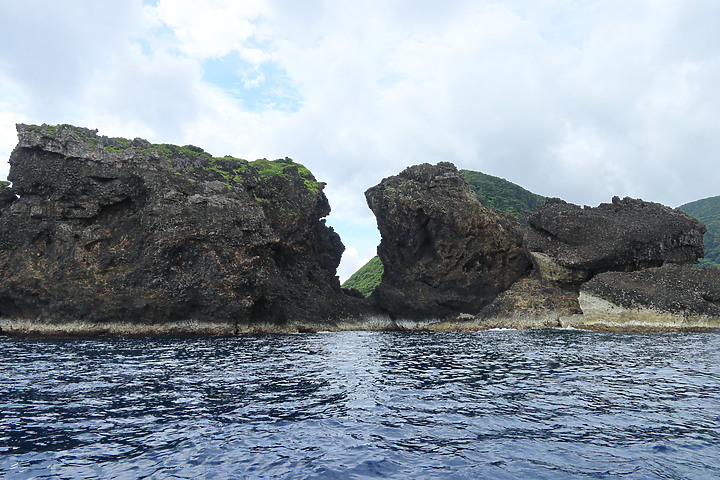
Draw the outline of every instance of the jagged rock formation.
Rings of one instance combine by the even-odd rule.
[[[14,202],[17,198],[10,186],[9,182],[2,181],[0,184],[0,209]]]
[[[436,165],[425,164],[409,167],[398,175],[387,178],[365,192],[370,209],[374,212],[382,238],[378,253],[385,270],[380,284],[371,297],[379,307],[395,318],[423,319],[452,317],[462,313],[476,313],[530,270],[530,263],[522,250],[522,230],[518,221],[510,215],[483,207],[453,164],[443,162]]]
[[[525,329],[530,328],[559,327],[565,325],[563,319],[581,315],[577,292],[561,288],[555,283],[542,280],[535,272],[529,276],[521,279],[516,282],[507,290],[498,295],[493,301],[474,316],[460,315],[455,318],[449,318],[444,321],[427,326],[429,330],[459,331],[472,331],[499,328]]]
[[[709,267],[701,268],[670,264],[657,268],[651,268],[629,273],[619,272],[611,272],[600,274],[582,286],[579,298],[583,316],[574,320],[575,325],[583,327],[624,329],[654,328],[720,328],[720,269]]]
[[[452,164],[443,163],[433,166],[426,164],[411,167],[365,192],[368,204],[376,215],[382,238],[378,251],[386,272],[371,299],[394,318],[447,320],[428,328],[439,329],[474,329],[498,327],[586,326],[590,328],[612,328],[627,311],[646,319],[624,323],[629,328],[653,325],[653,317],[658,328],[720,327],[718,270],[703,271],[691,282],[692,273],[702,271],[688,267],[702,257],[705,226],[685,213],[658,204],[627,198],[593,208],[582,208],[554,198],[528,217],[529,227],[525,229],[507,215],[482,207]],[[633,298],[631,306],[622,302]]]
[[[685,213],[659,204],[629,198],[621,199],[615,197],[611,203],[592,208],[573,205],[558,199],[552,199],[527,219],[531,228],[527,233],[524,244],[537,270],[544,279],[565,284],[581,284],[599,273],[610,271],[631,271],[651,267],[656,267],[668,262],[689,264],[694,263],[703,255],[703,235],[706,230],[705,226]]]
[[[251,162],[231,157],[217,158],[194,146],[153,145],[142,139],[129,140],[98,136],[96,131],[69,126],[18,126],[19,144],[10,157],[12,188],[0,188],[0,318],[24,319],[47,324],[75,321],[100,326],[116,322],[150,325],[187,321],[212,323],[217,333],[233,333],[261,323],[278,326],[305,320],[326,322],[359,314],[364,307],[341,291],[335,272],[344,248],[338,235],[321,219],[331,211],[322,187],[307,169],[289,159]]]
[[[531,192],[505,179],[470,170],[460,170],[460,174],[464,177],[482,205],[488,208],[509,213],[518,218],[523,225],[527,225],[526,216],[537,209],[545,203],[546,198],[540,195]],[[355,288],[365,296],[369,296],[380,283],[383,272],[383,264],[377,256],[370,260],[343,283],[343,288]]]
[[[397,328],[470,329],[567,325],[592,328],[720,328],[720,270],[685,267],[702,256],[704,226],[681,211],[629,198],[587,209],[554,199],[528,218],[528,228],[511,215],[484,207],[452,163],[412,166],[365,192],[376,218],[383,239],[377,251],[385,267],[382,281],[368,302],[342,290],[335,274],[344,247],[336,233],[322,220],[331,211],[322,187],[307,169],[289,159],[247,161],[231,157],[213,157],[202,149],[99,136],[96,131],[69,126],[18,126],[19,143],[11,156],[10,184],[0,182],[0,327],[8,333],[63,333],[75,322],[76,333],[234,333],[248,331],[292,331],[321,328]]]

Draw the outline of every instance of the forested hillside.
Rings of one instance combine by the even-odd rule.
[[[538,209],[546,201],[546,197],[531,192],[513,183],[501,178],[470,170],[459,170],[465,178],[484,206],[508,212],[516,216],[522,223],[526,223],[526,215]]]
[[[379,257],[375,256],[343,283],[343,288],[352,288],[357,290],[362,293],[365,297],[369,296],[379,284],[384,270],[383,265]]]
[[[705,257],[699,261],[702,264],[720,267],[720,196],[717,196],[699,200],[680,206],[679,209],[689,214],[706,225],[708,230],[704,237]]]

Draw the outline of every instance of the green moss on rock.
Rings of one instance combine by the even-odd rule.
[[[273,160],[261,159],[256,160],[250,163],[257,171],[260,176],[287,175],[286,170],[289,166],[297,168],[297,172],[303,180],[309,191],[314,194],[318,193],[320,185],[315,179],[311,172],[307,168],[300,164],[295,162],[289,156],[282,159]]]
[[[215,157],[201,148],[191,145],[180,146],[166,143],[153,144],[141,139],[130,140],[122,137],[107,137],[98,135],[97,131],[67,124],[53,125],[41,124],[43,125],[25,125],[24,130],[31,132],[35,132],[52,137],[70,133],[76,141],[83,142],[92,149],[101,148],[113,154],[138,154],[164,161],[177,176],[193,183],[202,180],[219,180],[231,187],[244,184],[248,177],[254,177],[262,183],[275,176],[299,176],[310,194],[316,195],[323,185],[315,179],[310,170],[288,157],[275,160],[261,159],[250,161],[231,156]]]

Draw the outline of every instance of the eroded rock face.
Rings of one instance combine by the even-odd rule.
[[[377,252],[385,268],[382,280],[372,297],[379,307],[396,318],[424,319],[453,317],[461,313],[476,313],[517,280],[527,274],[531,266],[522,248],[522,227],[513,216],[484,208],[453,164],[443,162],[436,165],[424,164],[407,168],[397,176],[387,178],[365,193],[368,204],[376,217],[382,240]]]
[[[344,248],[337,234],[321,220],[331,211],[322,187],[304,167],[289,160],[249,162],[231,157],[216,158],[193,146],[153,145],[139,138],[132,141],[98,136],[95,131],[69,126],[18,126],[19,142],[10,159],[12,189],[4,187],[0,202],[0,317],[47,321],[124,322],[151,324],[182,320],[211,321],[225,325],[228,333],[257,322],[282,325],[291,320],[344,318],[357,313],[357,301],[342,294],[335,272]]]
[[[509,289],[502,293],[489,305],[482,310],[477,317],[495,327],[516,328],[523,323],[539,327],[554,327],[561,326],[561,318],[581,314],[581,310],[578,301],[578,295],[576,291],[560,288],[557,283],[543,280],[537,273],[516,282]]]
[[[670,263],[691,264],[703,255],[703,235],[707,229],[704,225],[683,212],[655,203],[627,198],[621,200],[615,197],[611,203],[592,208],[573,205],[557,199],[551,200],[528,218],[530,229],[525,236],[525,246],[537,270],[544,279],[560,283],[578,285],[599,273],[610,271],[631,271]]]
[[[663,327],[675,329],[690,328],[720,328],[720,269],[709,267],[702,268],[671,264],[667,264],[657,268],[651,268],[633,272],[610,272],[599,274],[581,287],[579,302],[584,315],[577,321],[577,326],[614,328]]]

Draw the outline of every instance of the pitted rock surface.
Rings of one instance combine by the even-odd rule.
[[[95,131],[71,126],[18,126],[19,144],[10,157],[12,188],[3,187],[0,199],[0,317],[57,322],[65,321],[158,323],[182,320],[225,322],[230,328],[257,323],[282,325],[291,320],[325,321],[355,315],[362,306],[342,292],[335,272],[344,248],[338,235],[322,219],[331,211],[322,186],[307,169],[289,160],[249,162],[231,157],[216,158],[194,146],[153,145],[142,139],[129,140],[99,136]]]
[[[522,248],[522,227],[512,215],[484,208],[453,164],[443,162],[436,165],[425,164],[409,167],[399,174],[385,179],[378,185],[366,191],[367,202],[376,217],[381,236],[378,254],[384,265],[384,276],[372,297],[380,308],[396,318],[426,319],[451,317],[463,313],[476,313],[530,270],[531,265]]]
[[[593,296],[627,309],[649,309],[683,315],[703,315],[720,318],[720,269],[712,267],[695,267],[672,264],[668,264],[658,268],[652,268],[634,272],[609,272],[598,275],[581,287],[581,294]]]
[[[593,208],[574,205],[558,199],[552,199],[527,219],[530,227],[526,235],[524,244],[536,268],[544,279],[561,283],[578,285],[599,273],[610,271],[633,271],[650,267],[655,267],[668,263],[691,264],[703,255],[703,235],[707,229],[704,225],[683,212],[655,203],[628,198],[622,199],[615,197],[612,201]]]

